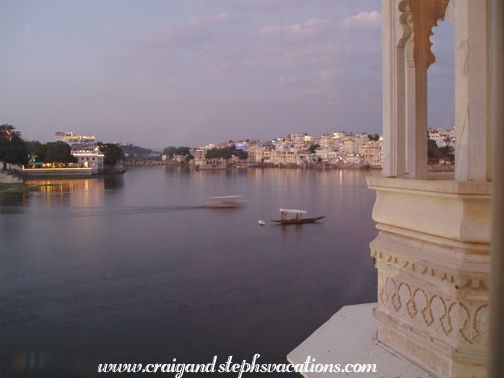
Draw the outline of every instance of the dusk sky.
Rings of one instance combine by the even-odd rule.
[[[135,1],[123,0],[25,1],[1,0],[0,5],[0,124],[12,124],[26,140],[53,141],[55,131],[70,131],[82,135],[94,135],[102,142],[122,141],[150,148],[185,145],[195,147],[232,140],[255,139],[263,141],[293,133],[306,132],[313,135],[336,131],[382,133],[382,83],[381,0],[165,0]],[[449,22],[442,22],[431,39],[438,62],[429,69],[430,127],[452,129],[454,112],[453,27]]]

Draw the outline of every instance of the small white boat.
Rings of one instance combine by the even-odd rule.
[[[212,197],[208,198],[205,204],[206,207],[211,208],[234,208],[241,207],[247,202],[239,199],[242,195],[231,195],[233,196]]]
[[[303,215],[307,213],[307,211],[301,210],[280,209],[281,213],[281,220],[273,220],[273,222],[284,224],[295,224],[312,223],[324,218],[326,217],[324,216],[312,218],[303,218]],[[287,219],[288,214],[293,214],[296,216],[292,219]]]
[[[265,225],[265,221],[261,220],[260,221],[259,219],[258,224],[262,226],[263,225]]]

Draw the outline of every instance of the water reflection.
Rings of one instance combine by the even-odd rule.
[[[256,353],[261,353],[261,362],[284,363],[286,354],[344,305],[374,301],[376,297],[376,274],[369,253],[369,243],[377,233],[371,218],[374,195],[365,185],[366,172],[262,169],[200,172],[178,167],[129,170],[125,175],[75,180],[39,180],[42,192],[9,198],[0,196],[0,211],[13,207],[23,211],[0,216],[0,283],[2,290],[0,375],[12,377],[46,376],[67,378],[95,376],[98,362],[149,363],[177,361],[197,363],[210,360],[217,354],[221,363],[231,354],[237,360],[250,359]],[[279,208],[300,208],[308,211],[310,216],[327,215],[320,223],[283,226],[268,221],[279,218]],[[206,197],[240,193],[247,202],[245,208],[221,211],[203,208]],[[258,227],[258,219],[266,220],[266,226]],[[285,378],[298,375],[281,374]]]
[[[21,213],[25,211],[24,207],[28,204],[30,193],[7,193],[0,196],[0,213]]]
[[[124,175],[122,174],[109,174],[111,175],[106,175],[103,177],[104,185],[104,189],[109,190],[119,190],[123,188],[124,184]]]

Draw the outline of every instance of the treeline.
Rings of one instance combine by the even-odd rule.
[[[128,154],[128,156],[147,156],[154,152],[153,150],[136,146],[130,144],[128,145],[124,145],[120,147],[122,149],[123,153]]]
[[[171,147],[166,147],[163,151],[163,155],[166,155],[172,158],[176,155],[189,156],[193,156],[190,152],[190,148],[186,146],[177,147],[169,146]]]
[[[209,150],[208,149],[205,156],[207,159],[220,158],[229,159],[233,156],[235,156],[239,158],[240,159],[245,159],[248,157],[248,153],[240,149],[237,149],[233,144],[233,146],[221,148],[213,148]]]
[[[0,125],[0,160],[3,164],[3,170],[6,170],[6,165],[11,164],[23,166],[28,164],[32,160],[45,163],[53,163],[68,166],[69,163],[77,163],[77,158],[71,154],[71,146],[63,141],[49,142],[43,144],[37,141],[26,141],[21,138],[21,133],[15,130],[14,126],[8,124]],[[126,158],[121,148],[114,144],[110,143],[106,144],[97,141],[98,148],[104,155],[104,164],[112,165]]]

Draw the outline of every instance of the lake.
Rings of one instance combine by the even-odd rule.
[[[286,355],[326,321],[343,306],[376,301],[376,273],[368,246],[378,233],[371,215],[376,193],[366,187],[366,177],[381,172],[353,170],[257,169],[199,172],[179,167],[130,169],[123,175],[113,175],[91,179],[26,181],[40,186],[39,192],[0,196],[0,292],[2,309],[0,313],[0,377],[86,377],[107,376],[97,372],[98,364],[105,363],[185,363],[210,363],[215,355],[221,364],[233,355],[233,362],[251,361],[255,354],[260,354],[259,363],[286,363]],[[308,210],[307,217],[326,215],[319,223],[283,226],[269,221],[280,218],[279,208]],[[236,209],[210,209],[203,206],[208,196],[241,195],[247,202],[245,207]],[[243,377],[271,376],[275,374],[244,374]],[[297,374],[281,373],[281,377],[301,377]],[[234,373],[205,376],[238,376]],[[258,220],[266,220],[266,226],[258,226]],[[186,372],[185,377],[197,377]]]

